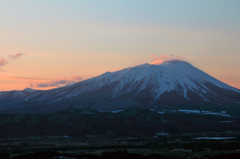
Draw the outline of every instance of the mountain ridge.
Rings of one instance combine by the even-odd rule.
[[[191,105],[195,105],[199,108],[205,105],[212,105],[221,107],[229,105],[230,106],[240,106],[240,90],[230,86],[220,81],[198,69],[187,62],[178,60],[170,60],[158,65],[144,64],[128,68],[114,72],[107,72],[99,76],[91,78],[81,82],[66,86],[45,91],[26,89],[22,91],[18,91],[0,92],[0,112],[22,111],[28,112],[29,110],[36,111],[54,112],[73,107],[81,109],[108,110],[106,109],[112,110],[134,108],[150,109],[154,107],[161,109],[168,107],[178,108],[191,108]]]

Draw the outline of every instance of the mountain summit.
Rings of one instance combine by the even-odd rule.
[[[35,113],[44,113],[55,112],[73,107],[81,109],[92,109],[102,111],[110,111],[136,108],[147,109],[205,109],[210,110],[214,109],[223,110],[237,106],[240,106],[240,90],[230,86],[216,79],[191,65],[187,62],[178,60],[173,60],[169,61],[166,61],[158,65],[145,64],[129,68],[114,72],[107,72],[99,76],[77,83],[63,87],[45,91],[33,90],[35,91],[18,91],[0,92],[0,110],[3,112],[8,112],[12,113],[16,112]]]

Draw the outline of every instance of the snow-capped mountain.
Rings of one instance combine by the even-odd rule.
[[[240,108],[240,90],[230,86],[214,78],[184,61],[176,60],[166,61],[159,65],[155,65],[145,64],[129,68],[114,72],[107,72],[99,76],[77,83],[63,87],[45,91],[39,91],[30,89],[26,89],[22,91],[18,91],[0,92],[0,111],[5,112],[27,112],[54,112],[73,107],[83,109],[108,110],[118,110],[134,108],[151,109],[178,109],[182,108],[201,109],[211,110],[212,109],[225,110],[225,108],[239,106]]]

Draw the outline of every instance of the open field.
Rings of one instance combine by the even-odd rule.
[[[211,133],[199,134],[201,133],[191,134],[173,135],[146,137],[130,137],[126,138],[112,137],[101,137],[87,136],[83,138],[81,137],[59,136],[40,136],[16,138],[0,139],[0,158],[38,158],[79,158],[217,158],[221,157],[226,158],[240,158],[240,132],[228,132],[226,133]],[[195,139],[198,137],[209,137],[206,139]],[[213,136],[215,138],[208,138]]]

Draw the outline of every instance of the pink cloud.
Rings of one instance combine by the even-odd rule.
[[[1,57],[0,59],[0,71],[5,71],[7,70],[3,70],[1,67],[6,66],[4,65],[8,64],[8,60],[4,59],[6,58]],[[12,60],[14,60],[20,57],[21,56],[26,55],[22,53],[18,53],[14,55],[9,55],[9,59]]]
[[[1,57],[0,60],[0,67],[1,67],[7,64],[8,62],[6,59]]]
[[[174,60],[176,59],[181,60],[182,58],[178,55],[171,54],[170,56],[166,55],[161,55],[159,58],[158,56],[153,54],[154,55],[149,56],[152,58],[153,58],[154,62],[150,63],[151,64],[156,65],[160,64],[165,61]]]
[[[63,86],[76,83],[77,82],[79,82],[83,80],[83,78],[79,76],[73,76],[75,77],[67,78],[63,77],[58,79],[49,80],[45,82],[42,82],[34,84],[33,85],[31,82],[30,87],[52,87]]]
[[[14,60],[26,54],[22,53],[18,53],[14,55],[9,55],[9,58],[13,60]]]
[[[0,71],[7,71],[3,69],[1,67],[5,66],[8,62],[5,58],[1,57],[0,60]]]

